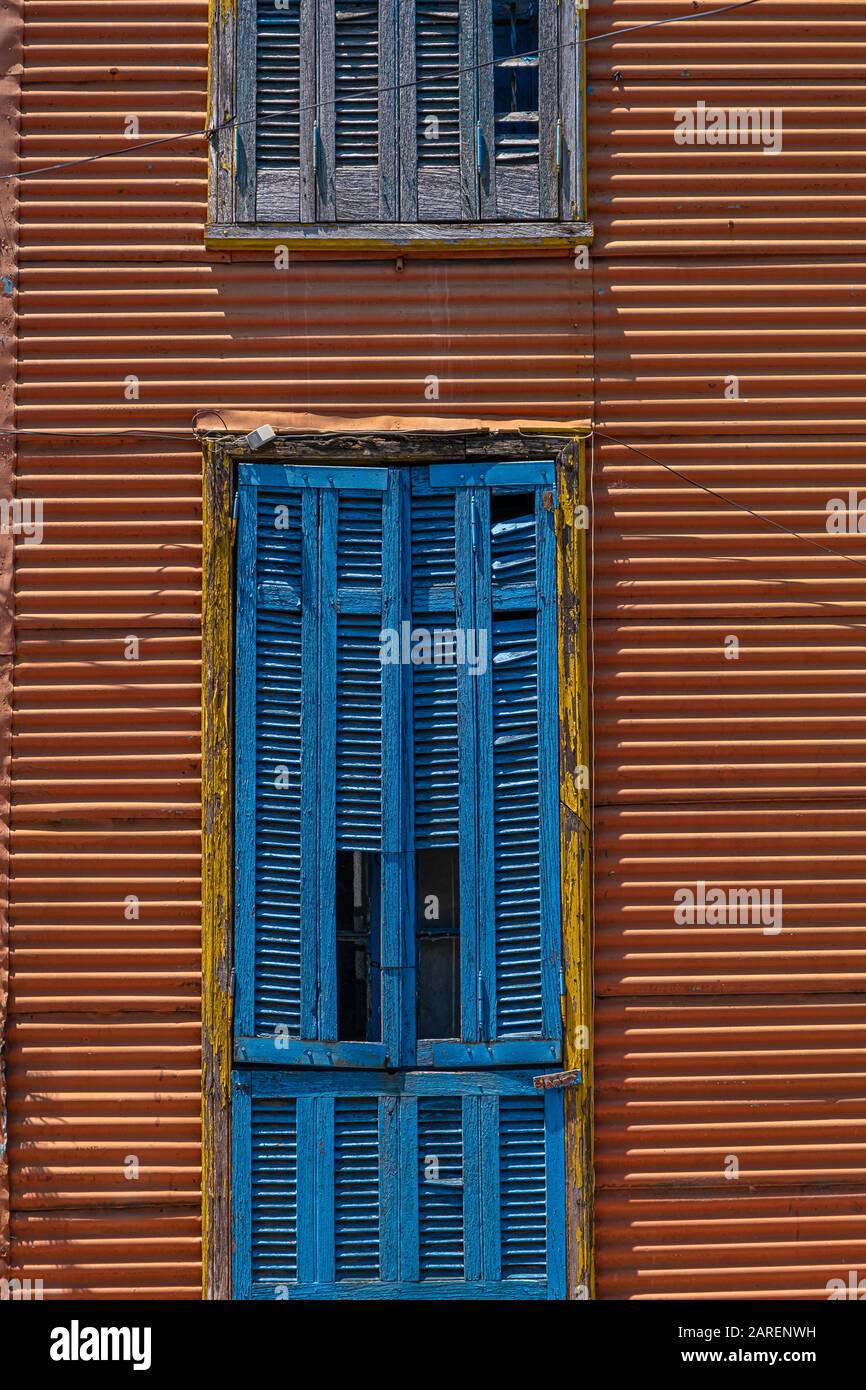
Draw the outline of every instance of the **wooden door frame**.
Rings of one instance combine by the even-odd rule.
[[[568,1298],[594,1297],[592,1083],[591,795],[587,773],[591,765],[588,684],[587,486],[585,437],[570,433],[498,431],[485,432],[300,435],[282,435],[254,455],[256,462],[366,463],[388,465],[496,458],[513,461],[554,457],[557,461],[557,566],[560,770],[560,862],[564,976],[563,1015],[563,1067],[581,1071],[581,1086],[565,1091],[567,1270]],[[242,434],[218,433],[203,438],[202,757],[202,1296],[206,1299],[231,1299],[231,1112],[233,960],[232,872],[233,812],[232,802],[235,479],[238,464],[253,457]]]

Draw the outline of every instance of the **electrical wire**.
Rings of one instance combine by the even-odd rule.
[[[0,429],[0,437],[41,437],[71,439],[110,438],[130,437],[168,439],[181,442],[191,439],[195,440],[199,438],[192,428],[171,433],[167,431],[149,430],[144,427],[121,428],[110,430],[81,430],[77,432],[73,429],[61,430],[17,428],[9,429]],[[219,413],[214,410],[208,413]]]
[[[701,20],[747,7],[757,2],[757,0],[738,0],[738,3],[730,4],[710,11],[646,22],[625,28],[587,37],[583,42],[587,44],[611,37],[619,38],[625,34],[682,22]]]
[[[755,5],[762,0],[737,0],[737,2],[710,11],[658,20],[534,49],[441,72],[428,79],[412,79],[387,87],[360,88],[351,94],[353,100],[362,95],[380,95],[400,92],[406,89],[441,83],[442,79],[480,71],[515,59],[539,57],[544,54],[588,45],[592,43],[666,25],[697,22]],[[198,129],[158,138],[74,160],[56,163],[34,169],[0,175],[0,181],[14,179],[27,180],[82,166],[105,159],[128,157],[159,145],[195,138],[210,139],[221,131],[232,127],[238,129],[256,123],[256,116],[241,121],[231,117],[204,130]],[[350,98],[334,97],[327,100],[298,107],[293,115],[318,110]]]
[[[866,563],[804,535],[765,515],[760,513],[692,478],[670,465],[665,463],[646,452],[593,426],[592,434],[625,448],[672,474],[689,485],[702,491],[722,502],[780,531],[837,559],[845,560],[866,571]]]
[[[817,541],[693,478],[644,450],[593,425],[585,439],[591,449],[590,486],[590,500],[594,510],[595,457],[594,452],[594,437],[599,437],[627,450],[670,473],[686,484],[747,515],[757,522],[771,527],[838,560],[843,560],[866,571],[866,563],[846,553]],[[201,439],[196,432],[198,415],[205,414],[221,415],[217,409],[204,407],[195,412],[193,427],[173,433],[134,427],[105,430],[82,431],[78,434],[72,430],[0,429],[0,437],[45,437],[69,439],[75,437],[83,439],[132,437],[169,440],[176,442]],[[594,567],[594,553],[591,561]]]

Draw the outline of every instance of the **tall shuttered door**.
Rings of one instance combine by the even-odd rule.
[[[315,1298],[544,1299],[564,1297],[564,1151],[561,1095],[535,1091],[529,1075],[510,1071],[437,1077],[413,1072],[372,1085],[365,1075],[324,1077],[260,1070],[235,1075],[233,1100],[236,1228],[235,1297],[259,1299]]]
[[[255,464],[240,467],[237,541],[234,1186],[236,1295],[247,1297],[560,1297],[563,1277],[562,1094],[535,1090],[533,1075],[560,1062],[556,729],[556,645],[553,465],[546,463],[377,469]]]

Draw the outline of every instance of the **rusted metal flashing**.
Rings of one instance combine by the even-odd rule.
[[[11,673],[13,641],[12,575],[13,569],[13,536],[7,509],[0,539],[0,1277],[7,1275],[10,1256],[9,1192],[5,1074],[5,1031],[8,996],[9,935],[8,920],[9,787],[11,728]],[[15,300],[17,277],[18,207],[17,178],[0,181],[0,430],[7,431],[14,427],[17,338]],[[18,169],[23,18],[22,0],[0,0],[0,167],[5,172]],[[14,435],[0,433],[0,499],[11,501],[14,490],[16,453]]]
[[[492,421],[474,417],[440,416],[394,413],[355,417],[351,421],[335,413],[281,410],[261,407],[256,409],[199,410],[195,419],[198,433],[225,442],[234,440],[233,452],[245,452],[242,440],[234,437],[266,423],[282,433],[272,447],[283,452],[301,444],[315,444],[318,449],[335,447],[333,441],[338,441],[348,456],[355,456],[366,447],[377,448],[377,440],[390,439],[392,448],[401,437],[406,448],[416,453],[421,449],[421,440],[436,437],[452,441],[444,447],[459,448],[460,438],[474,436],[477,447],[490,451],[519,448],[522,436],[549,436],[562,444],[562,439],[590,433],[590,419],[545,420],[514,418]],[[256,457],[263,458],[265,454],[260,450]]]

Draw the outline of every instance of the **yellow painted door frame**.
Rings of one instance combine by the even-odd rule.
[[[564,1034],[563,1068],[581,1070],[581,1085],[564,1090],[567,1178],[568,1298],[591,1298],[594,1294],[593,1217],[592,1074],[593,1011],[590,859],[591,825],[589,771],[591,765],[588,686],[588,629],[586,448],[584,438],[537,430],[472,438],[473,448],[508,459],[538,455],[541,441],[558,460],[557,541],[561,867],[564,992],[562,1001]],[[203,1298],[231,1298],[231,1214],[230,1089],[232,1058],[232,757],[234,476],[238,460],[247,455],[240,435],[204,440],[203,472],[202,741],[202,1140]],[[381,443],[347,432],[327,440],[334,459],[377,462],[436,461],[438,442],[454,457],[455,435],[395,437],[386,454],[376,454]],[[308,440],[306,457],[303,437],[284,436],[256,455],[256,461],[327,460],[321,436]]]

